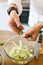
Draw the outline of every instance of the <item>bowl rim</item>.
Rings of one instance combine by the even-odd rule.
[[[15,59],[11,57],[10,57],[5,48],[6,44],[8,41],[14,37],[20,36],[21,37],[20,35],[15,35],[11,36],[8,40],[7,38],[7,42],[6,41],[4,47],[4,51],[9,58],[13,60],[20,61],[31,60],[35,57],[35,54],[32,55],[34,56],[24,59]],[[24,39],[25,39],[25,38],[24,37]]]

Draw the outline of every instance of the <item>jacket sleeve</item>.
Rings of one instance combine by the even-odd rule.
[[[41,15],[38,20],[39,22],[43,22],[43,15]]]
[[[12,4],[16,4],[17,8],[18,8],[18,12],[19,14],[17,15],[21,15],[22,11],[22,5],[21,0],[8,0],[8,7],[12,2]]]

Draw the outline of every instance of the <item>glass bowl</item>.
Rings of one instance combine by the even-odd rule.
[[[35,57],[36,50],[34,46],[34,44],[37,42],[32,41],[28,41],[24,38],[23,38],[18,35],[17,35],[10,37],[6,42],[4,48],[4,50],[6,54],[12,61],[13,62],[17,64],[18,65],[22,65],[26,64]],[[34,51],[33,55],[30,57],[24,59],[22,58],[23,59],[18,59],[12,58],[9,54],[9,53],[13,47],[14,49],[15,45],[17,48],[17,44],[19,46],[19,42],[21,39],[23,43],[26,43],[26,45],[29,49],[33,49]],[[12,43],[13,41],[14,43]],[[15,42],[16,44],[14,44]]]

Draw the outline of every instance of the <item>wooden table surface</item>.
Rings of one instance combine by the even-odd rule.
[[[41,46],[40,55],[38,59],[37,60],[34,58],[26,65],[43,65],[43,39],[42,37],[42,42]],[[5,31],[0,31],[0,41],[4,41],[4,42],[10,37],[13,35],[16,35],[16,33]],[[17,65],[15,64],[9,59],[5,53],[4,54],[4,65]],[[5,46],[0,46],[0,49],[3,50],[3,48]],[[3,52],[4,52],[5,51],[3,51]]]

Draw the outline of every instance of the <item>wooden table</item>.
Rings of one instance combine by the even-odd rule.
[[[34,57],[27,65],[43,65],[43,37],[42,39],[42,43],[40,53],[39,59],[38,57],[37,61]],[[16,35],[16,33],[5,31],[0,31],[0,41],[4,41],[4,42],[10,37],[13,35]],[[4,54],[4,65],[17,65],[15,64],[7,57],[5,53]],[[0,46],[0,50],[3,50],[3,47],[5,46]]]

